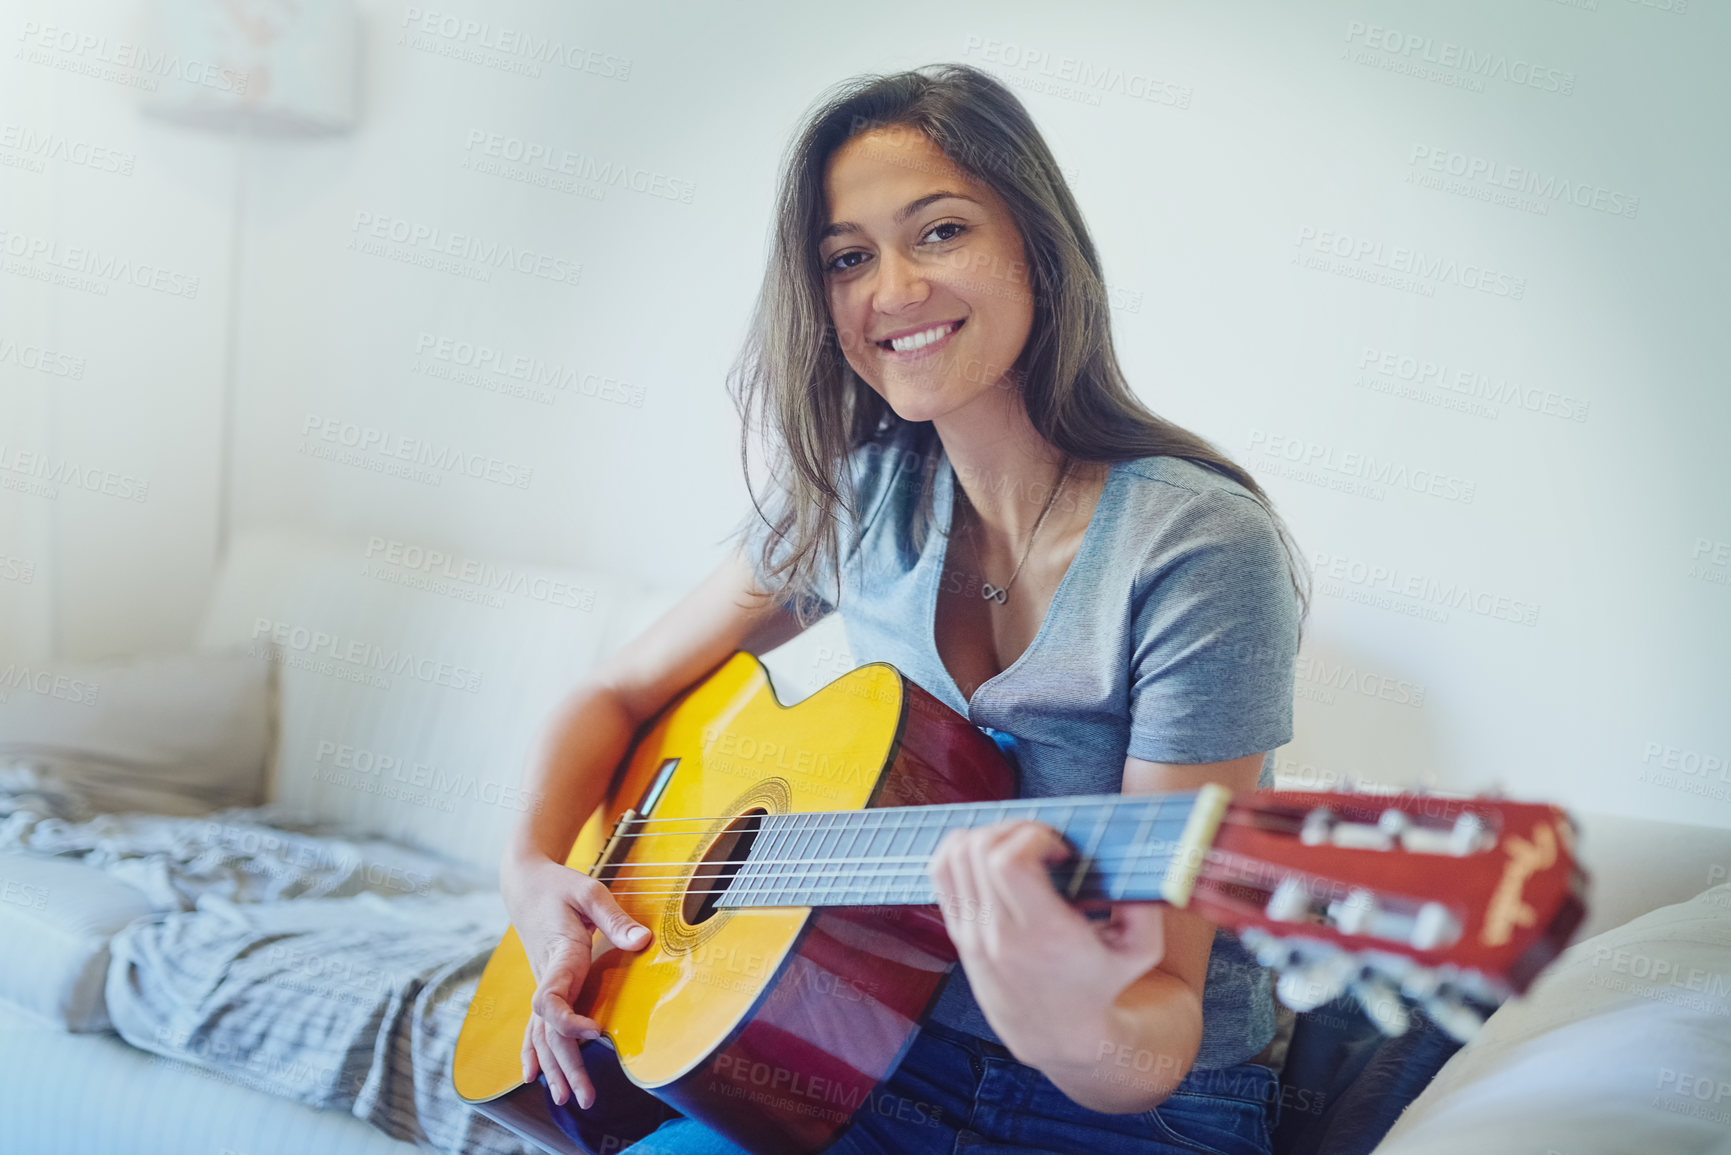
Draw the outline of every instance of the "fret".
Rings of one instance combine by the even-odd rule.
[[[797,835],[799,824],[795,815],[787,814],[764,815],[763,822],[773,828],[773,834],[769,840],[762,867],[755,872],[756,876],[750,893],[754,905],[768,905],[779,878],[786,868],[784,862],[788,856],[788,846]]]
[[[898,861],[911,856],[914,839],[910,834],[908,849],[898,851],[895,840],[906,832],[906,820],[912,810],[904,808],[895,812],[895,829],[891,832],[886,857]],[[920,881],[912,876],[903,876],[900,883],[903,893],[897,894],[897,902],[909,902],[919,894]]]
[[[1147,833],[1155,821],[1157,816],[1163,807],[1163,800],[1156,794],[1150,800],[1143,818],[1130,843],[1129,855],[1141,855]],[[1136,868],[1127,862],[1115,885],[1116,893],[1111,895],[1115,899],[1121,899],[1130,879],[1132,870]]]
[[[865,812],[876,817],[862,855],[868,860],[861,868],[870,871],[866,897],[876,895],[880,897],[886,878],[893,877],[898,864],[886,863],[883,850],[876,845],[880,835],[884,835],[888,817],[887,810],[880,809]]]
[[[838,853],[834,855],[830,867],[831,880],[825,888],[826,905],[850,905],[845,902],[845,897],[849,888],[843,881],[849,878],[858,866],[847,860],[853,857],[854,848],[857,844],[860,830],[865,824],[859,821],[844,821],[842,825],[845,832],[851,834],[845,851],[840,850],[838,837]],[[837,885],[841,885],[841,891],[844,901],[839,903],[835,902],[835,893]],[[859,816],[850,814],[849,819]]]
[[[935,812],[923,817],[917,815],[911,834],[909,853],[920,855],[922,859],[929,860],[943,834],[949,826],[948,812]]]
[[[812,843],[821,839],[823,832],[822,813],[807,813],[800,816],[800,836],[786,856],[790,861],[785,864],[785,872],[777,881],[787,884],[778,888],[774,897],[784,904],[800,904],[801,889],[809,880],[813,867]]]
[[[1071,902],[1094,896],[1114,901],[1136,900],[1149,870],[1160,876],[1170,864],[1170,825],[1184,822],[1190,806],[1175,810],[1173,803],[1193,803],[1193,793],[1142,796],[1103,795],[879,808],[856,811],[796,812],[763,816],[753,848],[724,895],[729,906],[910,904],[935,901],[924,866],[949,830],[989,825],[1014,816],[1049,825],[1077,852],[1073,864],[1052,867],[1052,882]],[[1125,845],[1122,832],[1133,819],[1134,835]]]
[[[780,875],[785,868],[784,863],[789,854],[788,846],[800,833],[802,815],[795,813],[767,815],[775,831],[766,848],[762,860],[755,870],[754,884],[750,891],[750,905],[770,905]]]
[[[819,821],[821,832],[816,849],[809,857],[810,884],[804,896],[807,904],[821,906],[820,893],[826,886],[843,830],[835,813],[826,813]]]
[[[1103,804],[1100,808],[1100,816],[1087,848],[1080,856],[1072,877],[1065,889],[1067,896],[1072,900],[1076,899],[1079,893],[1085,876],[1097,852],[1115,809],[1112,804]]]

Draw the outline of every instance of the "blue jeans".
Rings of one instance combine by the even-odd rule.
[[[1268,1155],[1279,1102],[1278,1080],[1270,1068],[1248,1063],[1222,1070],[1192,1072],[1159,1107],[1142,1113],[1110,1114],[1093,1111],[1074,1103],[1040,1072],[1015,1061],[1004,1047],[932,1022],[925,1025],[892,1077],[861,1106],[852,1124],[824,1155],[929,1155],[957,1153],[1044,1152],[1101,1155]],[[670,1120],[619,1155],[752,1155],[690,1118]],[[1137,1078],[1134,1068],[1125,1067],[1126,1080]]]

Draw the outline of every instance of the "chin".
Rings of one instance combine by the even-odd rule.
[[[922,422],[934,420],[958,408],[958,401],[949,390],[926,392],[915,389],[894,389],[884,396],[890,407],[902,420],[910,422]]]

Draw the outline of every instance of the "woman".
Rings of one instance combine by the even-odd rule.
[[[736,649],[773,649],[827,611],[842,608],[855,660],[886,660],[985,730],[1018,759],[1023,796],[1182,790],[1215,781],[1240,794],[1269,783],[1268,752],[1291,739],[1292,671],[1307,599],[1292,542],[1255,481],[1202,439],[1152,415],[1132,395],[1115,361],[1099,259],[1051,154],[1016,97],[976,69],[948,66],[847,82],[812,114],[787,158],[771,262],[734,384],[747,429],[766,428],[775,451],[775,517],[757,517],[732,557],[569,699],[532,787],[546,798],[506,853],[501,887],[540,984],[524,1046],[525,1078],[543,1077],[556,1102],[594,1100],[577,1048],[600,1027],[569,1008],[588,967],[592,927],[628,951],[649,940],[601,886],[559,865],[639,723]],[[1160,906],[1124,904],[1099,924],[1060,900],[1045,871],[1067,848],[1044,823],[1010,822],[948,835],[927,867],[961,962],[884,1094],[920,1110],[863,1110],[832,1151],[1056,1150],[1266,1152],[1279,1090],[1271,1069],[1255,1062],[1275,1033],[1268,973],[1200,917]],[[676,1118],[627,1150],[633,1153],[739,1151],[693,1120]]]

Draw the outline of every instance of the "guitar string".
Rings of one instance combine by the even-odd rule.
[[[900,862],[926,862],[932,857],[928,854],[870,855],[855,857],[763,858],[703,861],[696,864],[707,867],[740,866],[862,864],[867,866]],[[1112,855],[1134,857],[1155,854],[1170,854],[1179,849],[1180,844],[1177,840],[1155,841],[1147,847],[1109,848],[1090,857],[1096,860]],[[603,869],[619,870],[655,866],[685,867],[694,865],[689,859],[636,862],[631,860],[607,864]]]
[[[745,902],[730,907],[723,903],[723,909],[739,909],[837,905],[858,906],[881,905],[932,905],[930,902],[913,903],[890,900],[876,895],[859,901],[843,903],[788,900],[783,902]],[[614,895],[636,897],[727,894],[729,886],[703,888],[627,888],[609,891]],[[1196,881],[1248,884],[1254,882],[1241,872],[1222,873],[1199,869]],[[900,883],[902,889],[915,888],[930,881],[928,875],[923,872],[903,872],[897,876],[910,880]],[[810,887],[839,892],[862,889],[861,885],[846,885],[836,882],[812,880]],[[1083,884],[1083,890],[1087,887],[1087,879],[1095,875],[1105,876],[1105,871],[1090,871]],[[1116,899],[1115,901],[1163,901],[1158,899]],[[873,884],[885,882],[881,877],[867,880]],[[797,884],[786,889],[795,890],[801,889]],[[1302,872],[1295,872],[1297,876],[1303,877]]]
[[[991,799],[899,807],[870,807],[855,809],[804,811],[800,810],[753,814],[729,814],[661,818],[641,817],[632,820],[637,827],[654,827],[695,822],[711,823],[746,818],[759,821],[800,817],[828,817],[850,819],[880,815],[894,816],[905,815],[923,820],[929,816],[952,815],[965,810],[1004,807],[1032,810],[1061,806],[1076,808],[1096,806],[1125,806],[1150,805],[1156,808],[1195,802],[1199,794],[1194,790],[1166,793],[1086,795],[1048,798],[1025,798]],[[628,836],[654,833],[658,831],[641,831]]]
[[[931,855],[900,855],[874,854],[854,858],[819,856],[808,858],[748,858],[735,860],[714,860],[701,864],[706,866],[749,865],[791,865],[856,863],[872,864],[896,861],[927,861]],[[1105,854],[1136,855],[1168,852],[1177,849],[1179,842],[1169,839],[1143,839],[1149,848],[1124,848],[1115,846],[1091,856],[1097,859]],[[1164,807],[1157,804],[1153,815],[1123,815],[1124,822],[1137,821],[1140,828],[1166,823],[1181,828],[1189,821],[1188,813],[1162,817],[1156,812]],[[873,836],[885,832],[893,836],[912,830],[916,835],[934,828],[932,823],[920,823],[910,826],[898,818],[892,828],[887,821],[881,821],[867,832]],[[603,869],[619,870],[652,866],[688,866],[691,861],[682,859],[641,861],[629,860],[606,864]],[[892,810],[868,810],[855,812],[787,812],[791,814],[898,814]],[[673,833],[662,837],[682,837],[707,832]],[[823,833],[841,832],[845,828],[837,823]],[[793,823],[788,823],[785,830],[777,830],[772,833],[792,833]],[[757,833],[761,831],[742,831],[739,833]],[[1073,811],[1085,808],[1069,807]]]
[[[1258,877],[1267,873],[1267,867],[1259,860],[1230,852],[1212,850],[1207,852],[1217,866],[1225,866],[1226,870],[1210,870],[1207,860],[1198,868],[1197,881],[1251,884],[1268,879]],[[733,882],[729,878],[728,885],[705,888],[662,888],[628,887],[616,890],[609,886],[610,894],[620,895],[725,894]],[[925,869],[900,867],[891,872],[868,876],[866,882],[877,883],[893,879],[930,880]],[[849,889],[839,883],[808,877],[794,880],[793,890],[803,886]],[[1281,868],[1282,877],[1314,879],[1321,877],[1304,871]],[[1132,867],[1124,871],[1134,877],[1145,869],[1153,876],[1160,872],[1144,867]],[[1067,861],[1051,865],[1053,869],[1073,869]],[[1107,870],[1090,868],[1088,875],[1105,875]],[[1351,887],[1335,884],[1333,889],[1350,891]],[[628,879],[624,881],[648,881],[652,879]],[[1316,897],[1346,897],[1329,894]],[[700,881],[699,876],[692,874],[693,881]],[[807,905],[799,902],[784,905]],[[663,877],[684,878],[679,875]]]
[[[741,859],[714,859],[705,866],[783,866],[790,863],[799,866],[808,862],[868,862],[909,861],[923,857],[930,860],[931,854],[866,854],[859,857],[837,857],[833,855],[816,855],[802,859],[763,859],[749,854]],[[1189,816],[1176,814],[1166,817],[1145,817],[1139,821],[1139,828],[1153,828],[1162,822],[1178,830],[1176,838],[1149,838],[1145,834],[1131,847],[1116,845],[1096,854],[1154,854],[1160,849],[1175,850],[1182,841],[1183,825],[1189,822]],[[634,866],[689,866],[691,859],[624,859],[619,862],[608,862],[608,868],[625,869]],[[886,834],[891,836],[891,842],[911,828],[900,822],[892,826],[882,823],[866,832],[873,836]],[[821,833],[840,833],[840,826],[834,826]],[[774,833],[797,833],[790,825],[787,830]],[[923,831],[931,831],[931,826],[926,826]]]
[[[633,825],[684,822],[703,822],[712,824],[742,818],[760,819],[765,817],[773,819],[804,818],[821,815],[833,815],[850,817],[902,813],[901,808],[868,808],[851,811],[787,811],[764,815],[722,815],[699,818],[637,819]],[[1244,817],[1228,812],[1219,819],[1222,825],[1275,827],[1289,825],[1296,830],[1302,820],[1301,816],[1280,814],[1276,812],[1256,812]],[[726,827],[718,829],[712,825],[701,829],[681,831],[637,830],[619,833],[618,838],[659,837],[671,838],[700,837],[723,832],[748,833],[760,832],[764,827],[730,829]],[[989,807],[995,803],[965,804],[943,804],[910,808],[919,811],[933,810],[960,805]],[[948,821],[937,815],[937,822],[925,821],[923,814],[918,821],[921,829]],[[1046,806],[1055,806],[1063,802],[1062,798],[1045,801]],[[1081,806],[1106,805],[1089,802]],[[1027,807],[1031,811],[1044,807]],[[842,829],[838,824],[831,829]],[[1132,816],[1125,814],[1126,821]]]

